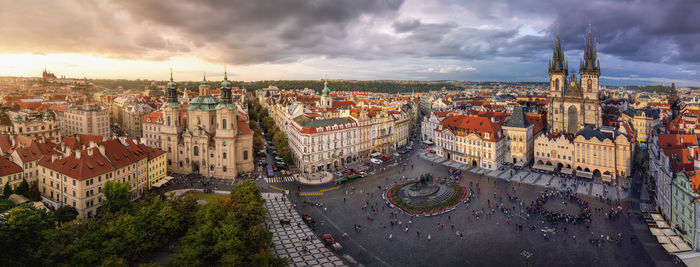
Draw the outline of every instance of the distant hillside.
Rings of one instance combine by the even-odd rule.
[[[647,86],[625,86],[626,89],[642,92],[646,92],[653,93],[655,92],[661,94],[665,94],[669,93],[671,88],[670,86],[654,85],[649,85]]]
[[[332,80],[327,82],[330,89],[336,91],[369,91],[383,93],[410,92],[425,92],[433,90],[439,90],[444,87],[448,90],[454,90],[459,88],[454,85],[446,82],[412,81],[361,81],[339,80]],[[323,89],[323,81],[313,80],[271,80],[269,81],[256,81],[252,82],[232,81],[233,86],[250,90],[254,90],[267,87],[271,85],[277,86],[281,89],[300,89],[309,88],[319,92]],[[90,81],[95,85],[111,89],[115,89],[121,86],[125,89],[154,89],[156,84],[164,85],[166,81],[160,81],[156,82],[148,80],[114,80],[96,79]],[[191,81],[187,82],[178,82],[178,87],[196,91],[200,82],[198,81]],[[210,81],[209,83],[214,87],[220,83],[220,81]]]

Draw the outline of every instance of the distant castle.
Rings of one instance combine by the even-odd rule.
[[[58,78],[53,73],[49,72],[48,72],[45,68],[42,72],[42,79],[47,80],[54,80]]]

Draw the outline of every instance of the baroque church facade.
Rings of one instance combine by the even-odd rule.
[[[167,154],[167,164],[168,171],[180,174],[196,173],[206,177],[211,177],[227,179],[235,179],[239,173],[250,172],[254,170],[253,132],[248,126],[248,119],[241,107],[233,101],[231,84],[228,80],[226,74],[221,84],[221,96],[217,98],[211,95],[211,88],[205,78],[199,86],[199,95],[191,100],[186,107],[178,101],[177,89],[171,73],[171,77],[166,90],[167,99],[162,107],[163,119],[163,125],[161,129],[162,140],[161,147]]]
[[[587,42],[579,70],[580,80],[573,71],[569,77],[568,63],[565,57],[558,34],[556,39],[552,59],[549,65],[550,87],[550,95],[548,115],[549,132],[564,132],[574,134],[585,127],[594,128],[600,127],[602,123],[602,109],[598,97],[600,70],[600,65],[597,59],[597,53],[589,30]]]

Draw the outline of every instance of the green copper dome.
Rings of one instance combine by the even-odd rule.
[[[208,111],[215,110],[217,106],[219,103],[219,99],[216,98],[212,96],[204,95],[206,96],[199,96],[190,100],[189,105],[186,110],[199,110]]]
[[[329,96],[331,90],[328,88],[327,84],[328,84],[326,80],[324,83],[324,87],[322,91],[322,96]]]
[[[19,122],[23,121],[23,119],[21,115],[17,114],[14,118],[14,121]]]
[[[43,115],[43,119],[46,120],[52,120],[53,118],[53,117],[50,113],[49,111],[45,112]]]

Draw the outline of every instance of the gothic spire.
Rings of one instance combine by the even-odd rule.
[[[597,60],[597,49],[594,42],[591,32],[591,27],[589,23],[588,35],[585,50],[584,48],[583,64],[581,70],[583,72],[598,72],[600,67],[596,65]]]
[[[560,39],[558,32],[557,35],[555,42],[554,40],[554,46],[552,59],[551,66],[549,70],[551,72],[564,72],[564,73],[568,72],[568,69],[565,64],[565,58],[564,53],[562,49],[562,43]]]

